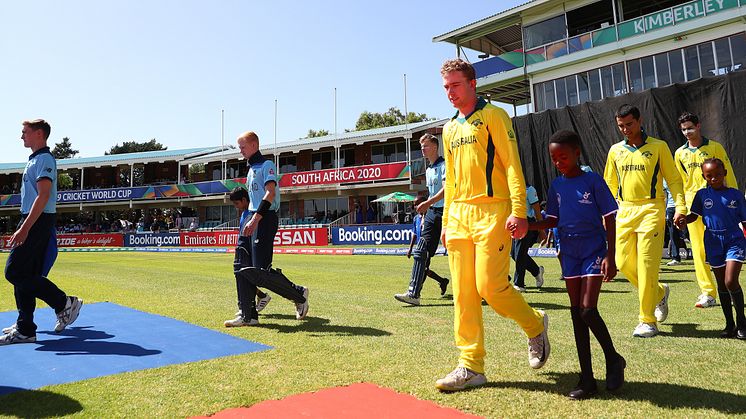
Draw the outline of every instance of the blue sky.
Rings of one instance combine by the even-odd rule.
[[[385,0],[372,2],[294,1],[285,2],[235,1],[26,1],[3,1],[0,23],[0,136],[4,144],[0,162],[23,162],[29,154],[20,141],[20,120],[41,117],[53,124],[50,146],[67,136],[84,157],[101,155],[113,145],[128,140],[145,141],[155,138],[171,149],[216,145],[221,144],[221,109],[225,109],[225,141],[232,144],[239,132],[255,129],[263,143],[274,141],[274,101],[278,101],[277,141],[303,138],[309,129],[334,129],[334,87],[337,91],[337,129],[353,128],[361,111],[383,112],[393,105],[404,109],[403,74],[407,74],[408,110],[436,117],[448,117],[453,111],[440,87],[439,67],[443,60],[455,56],[455,45],[433,42],[431,38],[516,5],[524,1],[471,1],[466,9],[451,1],[403,1]],[[468,52],[470,60],[477,60],[476,53]]]

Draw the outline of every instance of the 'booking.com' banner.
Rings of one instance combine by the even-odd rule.
[[[367,245],[374,244],[378,245],[383,244],[409,244],[414,234],[411,224],[393,224],[391,225],[357,225],[338,227],[332,228],[332,244],[337,245]]]

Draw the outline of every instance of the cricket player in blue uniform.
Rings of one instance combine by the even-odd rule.
[[[272,268],[274,238],[278,229],[278,218],[277,214],[280,204],[280,193],[275,166],[273,162],[264,158],[260,152],[258,135],[250,131],[241,135],[237,140],[240,152],[247,161],[249,168],[246,184],[248,190],[249,202],[248,210],[251,216],[244,224],[239,234],[234,263],[234,271],[239,299],[240,315],[223,323],[227,327],[253,326],[259,324],[255,298],[258,286],[267,289],[294,302],[296,307],[296,319],[304,319],[308,311],[308,288],[295,285],[279,270]]]
[[[0,345],[35,342],[37,326],[34,322],[34,314],[37,298],[42,300],[55,310],[57,320],[54,330],[60,332],[77,319],[83,302],[80,298],[68,296],[46,277],[56,257],[56,244],[54,242],[56,224],[57,172],[56,162],[46,144],[52,128],[45,120],[23,121],[22,139],[25,146],[33,151],[24,170],[21,192],[21,220],[15,233],[11,236],[9,243],[12,249],[6,262],[5,277],[13,285],[18,315],[16,323],[4,329],[0,341]]]
[[[445,161],[439,154],[439,141],[433,134],[425,134],[419,139],[423,155],[430,164],[426,171],[426,180],[429,196],[427,200],[417,205],[416,210],[417,214],[424,214],[424,224],[413,255],[414,260],[409,288],[407,293],[394,295],[396,300],[413,305],[420,305],[420,293],[426,276],[429,270],[430,261],[437,250],[442,229],[443,201],[444,192],[443,183],[445,179]],[[440,278],[439,282],[442,296],[444,294],[448,283],[448,279]]]
[[[701,216],[705,227],[704,234],[704,246],[706,254],[706,261],[711,267],[717,283],[721,306],[726,320],[726,325],[720,337],[735,337],[746,340],[746,318],[744,314],[744,298],[742,289],[739,283],[739,276],[743,262],[746,258],[746,239],[739,223],[746,225],[746,201],[739,190],[725,186],[724,180],[728,174],[725,163],[720,158],[705,159],[701,166],[703,176],[707,183],[707,187],[698,191],[693,198],[690,213],[686,218],[687,223],[693,223]],[[732,308],[735,309],[736,317],[734,324]]]

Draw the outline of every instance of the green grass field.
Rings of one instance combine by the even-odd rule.
[[[230,407],[249,406],[260,401],[357,382],[370,382],[485,417],[657,417],[746,415],[745,341],[715,339],[723,325],[721,308],[696,309],[692,306],[698,293],[691,262],[672,269],[663,266],[662,280],[671,285],[670,314],[660,336],[649,340],[630,337],[637,320],[637,294],[625,280],[605,284],[599,305],[620,353],[628,359],[627,383],[620,393],[612,396],[601,390],[597,399],[580,402],[569,401],[563,394],[574,386],[578,369],[567,300],[556,259],[537,259],[547,267],[547,281],[541,293],[531,289],[524,295],[532,306],[545,309],[551,317],[550,336],[553,351],[547,365],[539,371],[528,368],[525,337],[516,325],[485,307],[488,386],[449,395],[435,390],[433,382],[455,367],[458,353],[453,344],[452,300],[440,297],[436,283],[430,280],[424,286],[422,307],[405,307],[391,296],[406,289],[411,262],[402,256],[276,256],[275,263],[293,280],[310,288],[310,309],[307,321],[295,321],[293,304],[276,296],[260,318],[261,327],[226,329],[221,324],[236,311],[231,255],[203,254],[97,253],[61,253],[51,276],[67,293],[81,296],[88,302],[108,301],[156,314],[163,315],[275,347],[269,351],[133,372],[0,396],[0,415],[38,417],[71,415],[91,417],[180,417],[213,413]],[[15,310],[10,284],[0,282],[0,311]],[[599,380],[605,377],[602,351],[594,340],[594,367]],[[449,277],[446,257],[436,257],[431,268]],[[4,358],[4,368],[12,368]]]

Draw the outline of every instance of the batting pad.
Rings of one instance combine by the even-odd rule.
[[[13,344],[0,347],[0,357],[4,365],[0,388],[1,394],[88,379],[107,375],[266,350],[270,347],[163,316],[148,313],[111,303],[84,304],[75,323],[60,333],[54,333],[53,328],[56,317],[51,308],[37,309],[34,318],[38,326],[36,343]],[[18,312],[0,312],[0,326],[15,324]]]

